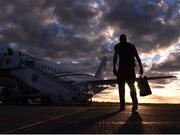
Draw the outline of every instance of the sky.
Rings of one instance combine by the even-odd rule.
[[[122,34],[126,34],[128,38],[128,41],[135,45],[138,51],[144,67],[144,75],[148,76],[171,75],[175,75],[178,77],[176,80],[172,79],[149,81],[153,94],[147,97],[139,97],[139,102],[144,103],[180,103],[180,83],[179,79],[180,75],[180,9],[180,0],[7,0],[0,0],[0,46],[8,46],[21,51],[40,57],[56,61],[81,71],[92,74],[95,73],[103,56],[107,56],[108,60],[106,69],[105,78],[114,78],[112,71],[112,63],[114,50],[114,46],[118,43],[119,35]],[[107,90],[97,95],[92,99],[95,101],[99,101],[118,102],[118,92],[117,87],[111,87]],[[128,88],[127,87],[126,96],[127,102],[131,102]],[[138,72],[138,64],[136,69]]]

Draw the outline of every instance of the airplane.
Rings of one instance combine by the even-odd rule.
[[[21,51],[18,51],[11,48],[0,46],[0,99],[2,103],[7,104],[24,104],[35,101],[39,100],[41,104],[45,105],[52,104],[86,104],[91,103],[93,96],[98,93],[108,88],[107,85],[117,84],[117,79],[112,79],[104,80],[103,73],[104,75],[107,57],[103,57],[99,66],[95,74],[96,75],[92,75],[81,72],[53,61],[40,58],[30,55]],[[160,77],[147,77],[146,80],[169,78],[173,78],[176,76],[164,76]],[[138,81],[140,78],[135,79]]]

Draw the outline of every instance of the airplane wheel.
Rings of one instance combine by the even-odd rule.
[[[28,104],[28,101],[26,97],[17,97],[13,103],[13,104],[24,105]]]
[[[2,98],[1,96],[2,100],[1,100],[3,104],[12,105],[14,102],[15,98],[13,93],[14,92],[9,89],[6,88],[2,90],[2,96],[1,94]]]

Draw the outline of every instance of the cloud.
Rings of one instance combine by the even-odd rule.
[[[86,25],[87,22],[91,22],[92,19],[97,15],[99,11],[98,8],[97,8],[93,6],[92,5],[91,1],[87,0],[89,1],[77,0],[79,1],[69,0],[67,1],[59,1],[57,4],[56,16],[60,19],[60,21],[64,23],[65,24],[72,24],[72,23],[77,26]]]
[[[150,70],[152,71],[161,72],[170,73],[178,71],[180,71],[180,64],[179,66],[180,60],[180,53],[177,51],[178,52],[170,53],[166,60],[165,59],[162,63],[156,64],[155,63],[152,65]]]
[[[107,14],[104,15],[104,20],[108,22],[110,26],[111,25],[117,26],[116,27],[116,33],[124,33],[124,32],[128,34],[130,40],[134,42],[140,50],[147,53],[156,49],[166,48],[167,47],[171,45],[172,43],[177,42],[179,35],[179,30],[177,29],[179,26],[179,21],[178,16],[180,15],[175,15],[174,13],[178,8],[179,10],[180,5],[176,3],[170,5],[165,1],[164,0],[162,4],[161,2],[163,1],[158,0],[154,3],[147,1],[138,0],[138,1],[129,0],[123,1],[114,0],[113,2],[111,1],[106,1],[107,5],[109,6],[109,10]]]
[[[128,0],[123,1],[115,0],[90,0],[60,0],[56,1],[48,0],[32,0],[28,1],[20,0],[13,0],[9,1],[5,0],[0,0],[0,18],[1,22],[0,27],[0,44],[7,45],[14,44],[19,49],[38,56],[59,61],[61,60],[68,61],[68,64],[80,70],[84,67],[86,72],[94,73],[96,70],[101,58],[105,55],[108,55],[107,71],[106,76],[112,79],[112,67],[113,47],[118,41],[119,34],[126,33],[130,41],[136,45],[140,54],[145,53],[148,55],[154,51],[169,47],[173,45],[175,46],[179,38],[179,30],[180,24],[179,13],[180,3],[177,1],[171,2],[160,0],[155,1],[153,0],[136,0],[138,1]],[[179,65],[178,67],[179,58],[178,54],[170,54],[172,55],[176,55],[174,60],[166,60],[159,64],[153,64],[150,70],[146,71],[148,75],[157,74],[158,72],[162,72],[179,71]],[[75,59],[79,64],[71,64]],[[149,67],[145,60],[144,62],[145,67]]]
[[[156,88],[161,89],[165,88],[165,86],[159,85],[152,85],[151,88]]]
[[[2,0],[0,3],[0,12],[1,26],[3,29],[1,33],[3,37],[0,42],[2,43],[0,44],[7,44],[10,42],[16,42],[21,50],[22,47],[26,49],[30,48],[37,47],[39,44],[45,28],[46,27],[44,23],[49,18],[50,14],[50,10],[53,3],[49,1],[39,0],[38,2],[34,0],[30,1],[26,1],[26,2],[22,0],[16,1],[15,0],[9,1]]]

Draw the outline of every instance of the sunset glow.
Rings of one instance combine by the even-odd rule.
[[[171,83],[164,88],[159,89],[157,88],[152,88],[152,95],[151,95],[144,97],[140,97],[139,92],[139,90],[136,86],[137,95],[139,103],[168,103],[179,104],[180,102],[180,89],[177,88],[180,88],[180,83],[178,84],[177,84],[179,80],[174,81],[176,82]],[[111,88],[113,89],[108,90],[108,94],[100,94],[96,96],[93,99],[93,101],[106,102],[119,102],[119,97],[118,88],[116,85],[116,88]],[[125,93],[126,102],[132,103],[130,96],[130,91],[127,85],[126,86],[126,95]],[[100,98],[99,96],[100,95]],[[110,95],[112,96],[109,96]]]

